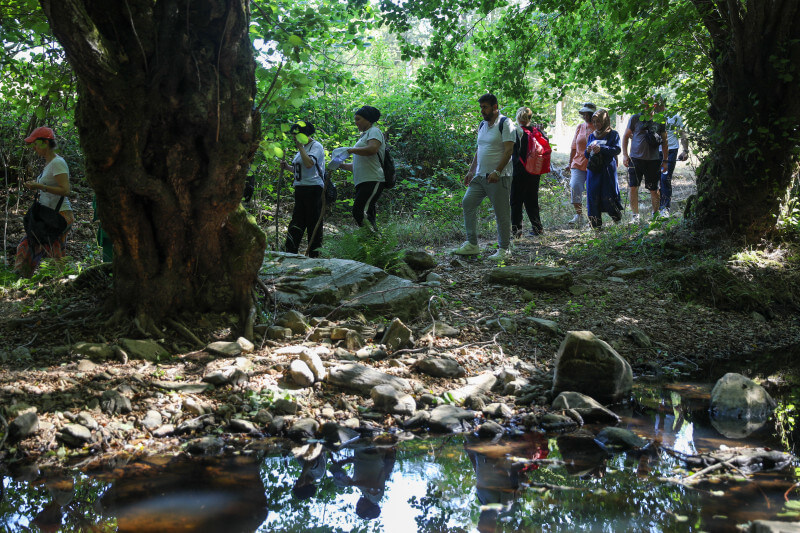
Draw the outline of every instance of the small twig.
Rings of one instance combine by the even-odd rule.
[[[22,347],[26,347],[31,345],[36,339],[38,335],[38,332],[36,332],[28,343],[19,346]]]

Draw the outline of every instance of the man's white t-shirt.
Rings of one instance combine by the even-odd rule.
[[[59,187],[58,183],[54,176],[61,174],[66,174],[69,181],[69,172],[67,164],[61,156],[55,156],[44,168],[41,174],[37,179],[37,183],[41,183],[48,187]],[[62,197],[58,195],[40,190],[39,195],[39,202],[44,205],[54,210]],[[67,211],[71,210],[71,205],[68,198],[64,196],[64,200],[59,211]]]
[[[357,185],[363,182],[385,182],[383,170],[380,161],[385,157],[385,143],[383,133],[375,126],[373,126],[363,133],[354,147],[358,148],[367,147],[370,139],[377,139],[380,143],[380,147],[377,153],[370,156],[364,156],[353,154],[353,170],[354,184]]]
[[[484,176],[496,170],[501,160],[505,150],[505,142],[513,142],[516,140],[515,127],[514,123],[509,119],[504,121],[502,134],[499,129],[498,125],[503,116],[500,114],[491,126],[485,121],[482,122],[478,132],[477,143],[477,165],[476,176]],[[502,170],[501,176],[512,176],[513,168],[511,157],[508,162]]]
[[[685,127],[679,114],[666,119],[666,126],[668,145],[669,150],[678,149],[679,147],[679,140],[678,133]]]
[[[305,146],[306,152],[310,159],[314,162],[314,166],[308,168],[303,163],[301,154],[298,152],[293,159],[292,162],[294,173],[294,186],[324,186],[323,178],[325,169],[325,158],[323,146],[317,141],[312,141],[310,145]]]

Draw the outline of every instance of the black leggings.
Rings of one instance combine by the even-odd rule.
[[[512,235],[521,232],[523,228],[522,222],[523,218],[522,207],[524,206],[531,224],[534,235],[543,233],[543,228],[540,217],[539,198],[540,175],[533,175],[523,171],[522,173],[515,172],[511,185],[510,196],[511,213]]]
[[[355,195],[353,207],[353,216],[358,226],[363,226],[365,208],[366,206],[366,218],[374,227],[376,222],[376,204],[384,189],[385,184],[383,182],[371,181],[356,184],[355,191]]]
[[[308,234],[309,241],[308,250],[308,256],[313,257],[319,256],[319,249],[322,244],[322,233],[323,227],[321,218],[323,201],[323,186],[296,186],[294,193],[295,202],[285,244],[285,251],[292,253],[297,253],[304,234]]]

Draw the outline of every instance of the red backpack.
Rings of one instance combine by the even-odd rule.
[[[548,140],[537,127],[532,127],[527,136],[528,140],[527,152],[524,158],[520,154],[519,159],[529,174],[538,175],[545,174],[550,172],[550,162],[552,149]]]

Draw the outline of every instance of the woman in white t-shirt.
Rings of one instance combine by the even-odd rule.
[[[376,220],[376,203],[384,189],[385,183],[382,162],[385,152],[385,143],[383,134],[374,123],[378,121],[381,115],[379,110],[370,106],[364,106],[356,111],[354,121],[361,135],[355,146],[347,149],[347,153],[353,154],[353,164],[340,164],[340,168],[353,171],[355,190],[355,197],[353,207],[353,217],[358,225],[362,226],[366,211],[366,217],[373,229],[377,231]]]
[[[294,172],[294,206],[285,244],[285,251],[297,254],[304,234],[308,234],[308,257],[318,257],[322,241],[323,226],[322,221],[325,160],[324,147],[311,137],[315,134],[315,127],[309,121],[295,126],[292,130],[295,135],[295,141],[298,151],[290,165],[286,162],[281,163],[286,169]]]
[[[33,148],[36,154],[45,160],[45,166],[41,173],[35,181],[29,181],[22,184],[25,188],[38,191],[38,200],[43,205],[57,210],[67,223],[65,231],[53,243],[44,245],[32,241],[26,236],[17,247],[14,270],[22,277],[31,277],[43,259],[47,257],[58,260],[65,256],[66,236],[74,220],[73,212],[68,197],[70,193],[69,172],[67,164],[63,158],[55,153],[57,146],[53,130],[47,127],[38,127],[24,141]]]

